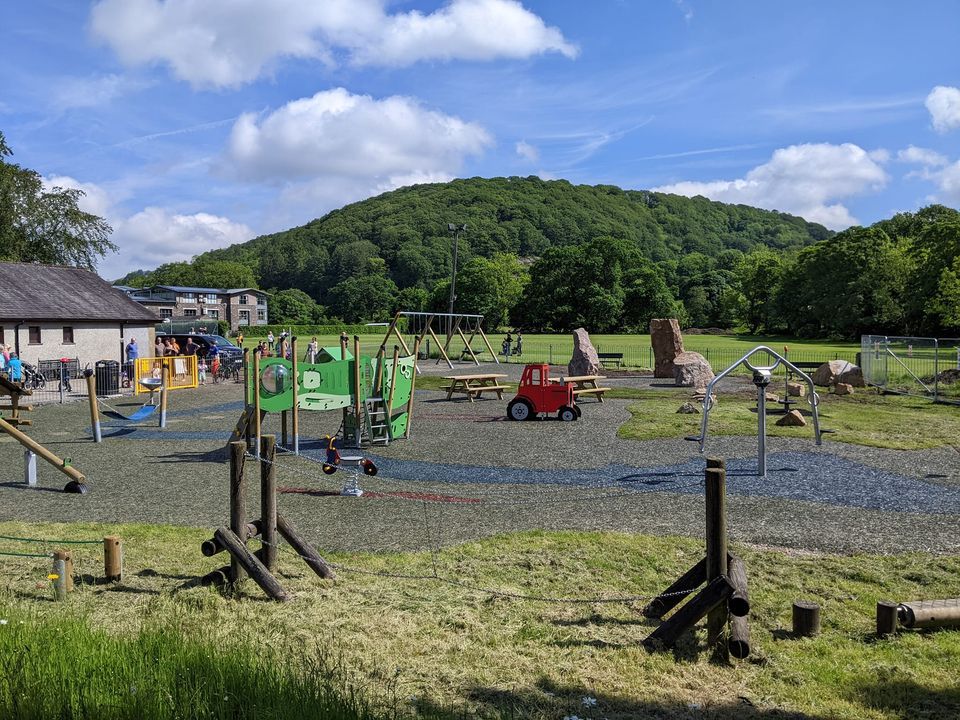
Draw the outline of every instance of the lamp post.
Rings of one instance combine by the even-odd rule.
[[[456,279],[458,254],[458,241],[461,233],[467,229],[467,224],[460,224],[448,223],[448,229],[453,235],[453,261],[448,313],[452,315],[454,311]],[[448,324],[451,322],[448,318]]]

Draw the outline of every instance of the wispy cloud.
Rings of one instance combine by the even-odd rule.
[[[142,143],[161,138],[193,133],[224,126],[234,123],[238,119],[238,115],[233,117],[197,124],[172,130],[148,134],[131,138],[114,144],[110,147],[130,147]]]
[[[652,155],[635,158],[638,161],[643,161],[669,159],[712,154],[750,150],[765,147],[761,144],[742,144],[738,145],[724,146],[660,154]]]
[[[834,102],[800,105],[779,106],[762,109],[761,113],[774,118],[795,118],[805,116],[816,116],[849,114],[853,113],[857,114],[886,111],[900,109],[912,106],[920,106],[924,100],[923,96],[895,96],[897,97],[847,100],[839,100]]]

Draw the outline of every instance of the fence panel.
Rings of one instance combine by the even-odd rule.
[[[138,358],[134,364],[134,393],[139,394],[150,391],[139,383],[142,378],[160,379],[162,375],[162,368],[167,368],[167,388],[171,390],[193,388],[198,387],[197,357],[192,355],[155,358]]]
[[[898,337],[867,335],[861,337],[864,378],[867,384],[888,392],[928,398],[938,402],[960,403],[960,339],[953,338]]]

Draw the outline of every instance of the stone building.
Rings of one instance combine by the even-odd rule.
[[[226,289],[158,285],[140,289],[121,286],[115,286],[137,302],[156,311],[161,321],[168,319],[185,320],[196,318],[196,326],[215,325],[215,321],[223,320],[228,323],[231,331],[236,332],[240,327],[268,324],[267,293],[253,288],[242,288]]]

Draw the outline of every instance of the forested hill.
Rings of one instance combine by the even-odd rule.
[[[227,266],[239,279],[249,280],[268,290],[301,289],[323,306],[326,315],[348,319],[373,319],[400,305],[409,309],[442,304],[451,270],[452,237],[447,223],[468,225],[460,237],[458,269],[468,274],[458,285],[458,308],[498,313],[505,322],[515,306],[493,308],[470,296],[470,268],[482,265],[479,258],[498,263],[502,274],[524,274],[534,259],[575,247],[603,261],[597,271],[628,270],[639,263],[663,277],[672,300],[686,300],[695,286],[704,289],[693,298],[694,305],[715,304],[726,277],[744,255],[760,247],[792,251],[832,235],[824,227],[784,213],[645,191],[625,191],[613,186],[576,186],[562,180],[512,177],[462,180],[403,188],[341,208],[305,225],[198,256],[192,265],[177,263],[125,278],[128,283],[222,284],[214,281]],[[524,287],[499,287],[500,294],[518,300]],[[704,324],[716,319],[710,309],[699,313]],[[565,325],[568,320],[557,317],[547,325]],[[620,320],[615,312],[604,325]]]

